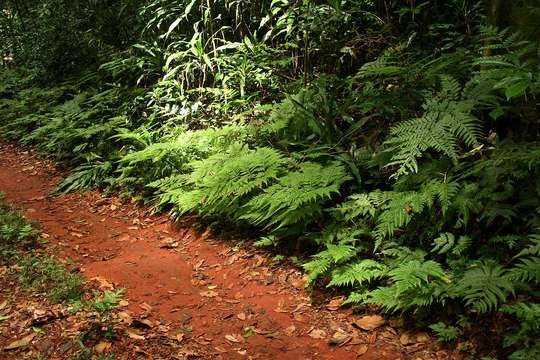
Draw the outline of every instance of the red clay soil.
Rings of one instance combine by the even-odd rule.
[[[193,225],[174,225],[165,215],[154,216],[146,209],[122,202],[116,197],[104,198],[98,191],[57,196],[50,195],[63,174],[54,163],[38,155],[34,150],[0,142],[0,190],[31,219],[39,221],[41,230],[58,256],[72,259],[87,279],[97,278],[103,283],[125,288],[130,311],[135,314],[149,311],[152,318],[166,322],[185,332],[187,339],[207,346],[220,359],[413,359],[447,359],[448,355],[424,337],[415,335],[417,340],[400,342],[400,331],[388,326],[382,326],[373,331],[363,331],[352,324],[361,317],[346,310],[311,305],[301,272],[294,267],[273,262],[269,253],[247,249],[237,244],[214,237],[208,232],[198,234]],[[337,340],[342,345],[329,345],[333,335]]]

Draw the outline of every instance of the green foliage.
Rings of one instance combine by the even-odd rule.
[[[479,264],[473,268],[465,272],[463,276],[455,286],[455,290],[464,300],[466,305],[471,306],[476,312],[485,313],[498,307],[499,304],[504,303],[508,295],[514,291],[513,284],[507,277],[506,271],[498,264],[485,262]]]
[[[192,163],[193,171],[185,180],[185,189],[194,188],[190,191],[186,191],[181,188],[170,191],[164,194],[176,207],[177,216],[192,210],[198,210],[202,214],[216,214],[220,213],[233,216],[238,214],[243,201],[254,192],[266,186],[277,178],[285,165],[286,160],[278,151],[268,148],[259,148],[251,150],[240,144],[233,144],[223,153],[219,153],[202,160]]]
[[[330,200],[333,194],[338,194],[341,184],[351,178],[347,176],[344,168],[341,164],[335,163],[324,166],[314,163],[306,162],[299,164],[299,169],[279,178],[276,183],[267,188],[244,205],[244,214],[240,217],[258,225],[264,225],[276,229],[299,224],[309,225],[309,221],[321,212],[325,200]]]
[[[79,275],[71,272],[52,257],[36,257],[29,255],[20,259],[20,263],[21,269],[18,274],[19,281],[26,287],[32,288],[35,291],[43,293],[54,303],[77,300],[83,292],[82,286],[85,280]]]
[[[540,348],[538,342],[538,337],[540,334],[540,304],[533,302],[528,302],[525,301],[503,306],[501,309],[502,312],[515,316],[518,321],[517,327],[517,331],[510,333],[505,337],[504,342],[505,347],[515,346],[520,349],[510,354],[509,359],[516,360],[530,360],[537,358],[540,354]]]
[[[481,127],[479,121],[471,113],[474,103],[470,101],[458,99],[460,86],[456,80],[448,77],[442,77],[441,92],[432,98],[428,98],[423,106],[424,112],[421,118],[401,122],[391,129],[390,135],[386,142],[389,151],[393,153],[391,160],[386,166],[399,166],[395,176],[402,175],[418,171],[417,159],[423,156],[427,151],[431,149],[443,154],[456,163],[460,154],[460,142],[470,147],[478,147],[481,134]]]
[[[109,292],[105,292],[100,296],[94,300],[92,306],[97,312],[104,313],[109,312],[119,306],[118,304],[123,298],[124,289],[119,289],[114,291]]]
[[[438,339],[441,341],[447,342],[452,341],[457,339],[458,337],[459,332],[457,328],[453,326],[449,326],[442,322],[439,322],[434,324],[430,325],[430,327],[435,333]]]
[[[39,239],[38,235],[34,228],[26,220],[13,206],[9,204],[3,199],[4,195],[0,191],[0,259],[4,258],[7,260],[16,255],[18,248],[25,249],[32,248],[38,243]]]
[[[387,266],[370,259],[366,259],[358,262],[335,269],[332,273],[331,280],[328,284],[328,286],[345,286],[362,285],[379,279],[386,275],[388,268]]]

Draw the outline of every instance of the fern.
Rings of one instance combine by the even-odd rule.
[[[519,252],[514,258],[520,261],[512,267],[509,271],[508,277],[514,281],[529,282],[533,282],[540,285],[540,235],[536,234],[533,234],[529,236],[530,241],[529,245]]]
[[[438,322],[429,326],[435,333],[438,339],[445,342],[456,340],[458,337],[459,332],[457,328],[453,326],[449,326],[442,322]]]
[[[341,245],[327,244],[326,249],[313,256],[313,260],[304,264],[303,267],[308,273],[308,278],[310,282],[314,281],[315,279],[329,270],[330,266],[342,263],[350,259],[356,255],[357,251],[355,247],[350,245]]]
[[[394,176],[399,176],[418,172],[418,159],[431,149],[441,153],[457,163],[460,152],[460,143],[462,142],[469,147],[478,147],[481,134],[481,127],[478,120],[471,113],[475,103],[465,100],[448,100],[457,97],[458,88],[455,81],[448,77],[443,77],[442,84],[442,91],[438,96],[427,99],[423,107],[424,111],[423,117],[399,123],[391,129],[390,135],[386,142],[387,150],[393,154],[391,159],[387,166],[399,166]]]
[[[473,268],[466,271],[460,279],[455,283],[454,290],[457,295],[465,300],[465,304],[472,307],[476,311],[480,313],[485,313],[490,311],[496,309],[499,304],[504,303],[508,295],[514,293],[514,288],[513,284],[508,277],[507,271],[500,265],[493,262],[481,262]]]
[[[519,350],[513,352],[508,358],[512,360],[530,360],[537,359],[540,355],[540,346],[538,342],[538,337],[540,334],[540,304],[532,302],[523,301],[513,304],[505,305],[501,308],[501,312],[514,316],[517,320],[515,324],[518,330],[505,336],[503,344],[506,348],[513,346]]]
[[[193,171],[189,176],[187,183],[194,189],[188,192],[178,194],[174,198],[173,204],[178,208],[178,215],[190,211],[197,210],[202,214],[213,214],[220,213],[233,215],[240,210],[240,199],[256,190],[260,190],[278,178],[287,161],[278,151],[268,148],[259,148],[251,150],[244,146],[236,144],[230,147],[226,153],[213,155],[205,159],[192,163]],[[177,194],[179,189],[173,189]]]
[[[399,310],[407,310],[413,308],[420,308],[430,306],[435,302],[444,303],[447,297],[444,292],[447,283],[451,281],[445,273],[440,264],[434,261],[428,261],[422,262],[415,260],[411,260],[387,272],[392,285],[387,287],[380,287],[365,294],[365,302],[380,305],[387,311],[392,312]]]
[[[281,178],[273,185],[267,188],[260,194],[251,199],[243,208],[244,214],[239,218],[247,220],[255,224],[270,227],[276,230],[289,225],[297,224],[303,222],[306,226],[322,209],[322,203],[326,200],[330,200],[333,194],[338,194],[342,183],[350,179],[342,165],[338,163],[333,163],[325,166],[314,163],[307,162],[300,164],[299,171],[289,173]]]
[[[331,280],[327,286],[343,286],[362,285],[365,283],[369,283],[385,276],[388,270],[385,265],[370,259],[366,259],[356,263],[340,267],[332,271]]]
[[[440,255],[442,254],[451,253],[457,256],[461,255],[470,245],[471,239],[467,236],[460,236],[456,242],[455,236],[451,233],[442,233],[439,237],[434,240],[432,252],[435,252]]]

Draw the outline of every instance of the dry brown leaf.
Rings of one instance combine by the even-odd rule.
[[[2,310],[7,307],[7,303],[8,305],[7,301],[2,301],[4,302],[0,303],[0,310]]]
[[[404,318],[402,317],[394,317],[396,318],[391,318],[389,321],[389,325],[394,328],[400,328],[404,326],[405,322]]]
[[[225,334],[225,339],[231,342],[236,343],[240,343],[244,342],[244,338],[239,334],[227,334],[226,336]]]
[[[331,311],[335,311],[339,309],[343,303],[345,299],[345,297],[338,297],[333,299],[327,304],[326,308]]]
[[[368,345],[366,344],[361,344],[356,350],[357,355],[360,356],[365,354],[368,350]]]
[[[167,237],[160,241],[160,247],[163,248],[177,248],[179,245],[179,243],[172,238],[171,237]]]
[[[130,338],[136,340],[144,340],[147,339],[143,336],[133,331],[129,330],[126,331],[126,332],[129,337]]]
[[[33,333],[19,340],[18,340],[12,342],[3,349],[5,350],[12,350],[28,346],[35,337],[37,333]]]
[[[152,310],[152,306],[150,305],[145,302],[141,303],[143,304],[139,304],[139,307],[147,312],[151,312]]]
[[[104,278],[102,277],[94,277],[89,280],[91,281],[96,281],[99,283],[99,287],[103,289],[108,289],[113,290],[114,288],[113,284]]]
[[[278,306],[274,309],[275,312],[282,313],[288,313],[291,312],[285,309],[284,308],[285,304],[285,300],[284,299],[280,299],[278,302]]]
[[[403,333],[402,333],[399,339],[400,343],[405,346],[405,345],[409,345],[415,343],[416,341],[415,337],[409,332],[405,332]]]
[[[98,353],[103,353],[108,351],[112,346],[112,344],[111,343],[104,341],[100,341],[94,348],[94,350]]]
[[[220,294],[215,291],[208,290],[210,291],[206,291],[200,292],[200,294],[202,297],[206,297],[211,298],[216,297]]]
[[[131,326],[141,328],[150,329],[154,327],[154,323],[151,321],[147,319],[136,319],[132,322]]]
[[[247,319],[245,318],[247,318],[245,313],[243,312],[240,313],[235,316],[238,318],[238,319],[243,321]]]
[[[332,336],[329,340],[328,343],[331,345],[336,345],[340,346],[343,345],[352,339],[352,335],[348,333],[341,329],[338,329]]]
[[[177,333],[175,337],[175,338],[178,342],[182,342],[184,338],[185,334],[183,333]]]
[[[326,337],[326,333],[324,330],[318,329],[313,329],[307,334],[311,337],[315,339],[323,339]]]
[[[130,314],[126,312],[119,312],[118,315],[122,321],[128,325],[130,325],[131,324],[133,320]]]
[[[289,336],[290,337],[294,335],[296,330],[296,327],[293,325],[289,325],[284,331],[285,335]]]
[[[417,334],[416,338],[416,342],[421,343],[428,343],[430,340],[430,338],[428,334],[424,332],[420,332],[422,333]]]
[[[128,234],[121,234],[123,235],[119,236],[118,241],[121,242],[126,241],[130,239],[130,235]]]
[[[382,317],[378,315],[373,315],[369,316],[365,316],[355,321],[354,322],[354,326],[355,325],[361,329],[364,330],[368,331],[372,331],[377,328],[381,326],[385,323],[385,319]]]
[[[119,306],[122,307],[127,307],[129,304],[130,303],[126,300],[120,300],[118,303]]]
[[[227,351],[226,349],[220,346],[218,346],[214,347],[215,350],[221,353],[226,353]]]

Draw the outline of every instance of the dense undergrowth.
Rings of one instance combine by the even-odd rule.
[[[98,66],[67,67],[58,75],[64,59],[22,43],[30,30],[8,38],[14,43],[3,51],[13,53],[17,66],[4,66],[0,75],[0,137],[33,145],[70,165],[74,171],[59,185],[59,192],[101,187],[147,203],[178,218],[189,212],[211,221],[234,223],[261,235],[254,245],[277,247],[312,254],[303,264],[313,286],[340,287],[349,294],[347,303],[362,307],[374,305],[384,312],[403,314],[430,328],[445,342],[474,333],[480,325],[495,342],[502,338],[498,355],[514,359],[540,358],[539,330],[540,318],[540,157],[538,97],[540,90],[540,47],[536,39],[539,24],[527,17],[539,12],[534,0],[514,6],[491,2],[448,1],[443,4],[390,1],[298,1],[248,2],[223,0],[210,2],[156,0],[151,2],[117,1],[131,17],[123,18],[111,29],[90,27],[97,35],[86,33],[82,13],[103,20],[115,15],[90,2],[61,19],[86,35],[76,38],[77,48],[66,53],[76,61],[85,51],[93,51]],[[54,34],[65,25],[53,15],[30,8],[40,17],[33,30],[49,30]],[[39,1],[42,7],[65,4],[62,0]],[[499,20],[505,11],[513,15],[506,25]],[[22,17],[3,15],[14,23]],[[504,31],[494,25],[510,26]],[[115,31],[122,35],[110,40]]]

